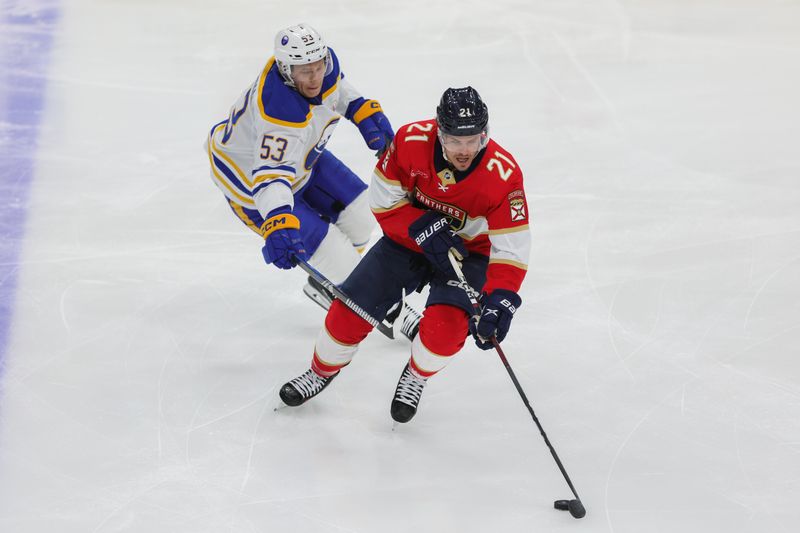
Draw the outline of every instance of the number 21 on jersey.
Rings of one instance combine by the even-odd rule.
[[[494,157],[489,160],[486,168],[489,170],[497,170],[502,181],[507,181],[511,176],[516,166],[508,157],[495,150]],[[507,167],[503,166],[505,162],[509,166]]]
[[[416,130],[424,132],[430,132],[433,127],[432,123],[427,124],[411,123],[407,129],[407,132],[410,133]],[[427,142],[430,138],[426,135],[409,135],[404,139],[407,141],[420,141]]]

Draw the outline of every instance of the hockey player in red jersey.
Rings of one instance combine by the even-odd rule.
[[[518,293],[525,275],[530,248],[529,215],[524,192],[522,173],[512,155],[489,137],[488,109],[472,86],[444,91],[435,118],[401,126],[390,147],[377,163],[370,187],[370,206],[384,233],[342,285],[342,290],[363,309],[379,320],[406,293],[431,285],[418,335],[412,343],[411,357],[402,372],[391,405],[390,413],[395,422],[408,422],[415,414],[427,380],[445,367],[471,332],[480,348],[491,349],[491,336],[502,342],[522,301]],[[310,370],[282,386],[280,397],[288,406],[298,406],[319,393],[351,360],[372,326],[338,300],[331,306],[316,342]],[[480,292],[481,316],[477,324],[468,319],[474,311],[464,290],[460,285],[447,255],[451,252],[459,259],[469,285]]]

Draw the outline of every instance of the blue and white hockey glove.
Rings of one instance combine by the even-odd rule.
[[[490,339],[493,335],[499,343],[505,338],[509,330],[511,321],[516,311],[521,306],[521,297],[515,292],[504,289],[496,289],[489,294],[484,294],[481,300],[481,315],[477,325],[470,319],[470,330],[478,347],[484,350],[492,349],[493,345]]]
[[[306,251],[299,231],[300,225],[299,219],[294,215],[288,206],[283,206],[270,212],[267,218],[261,227],[261,231],[265,241],[262,251],[263,257],[267,264],[273,264],[280,269],[292,269],[295,265],[293,256],[303,259],[307,259]]]
[[[431,265],[450,279],[458,279],[447,253],[452,249],[456,259],[463,260],[468,254],[462,238],[457,235],[451,230],[449,218],[435,211],[429,210],[412,223],[409,227],[409,235],[421,249]]]
[[[358,128],[368,147],[373,150],[377,151],[379,156],[383,153],[393,140],[394,136],[394,132],[388,119],[383,112],[379,102],[375,100],[367,100],[360,98],[351,102],[346,113],[346,117],[351,120]]]

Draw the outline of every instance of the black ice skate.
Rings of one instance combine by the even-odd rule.
[[[415,309],[404,302],[404,307],[405,313],[403,317],[403,321],[400,329],[402,334],[412,341],[418,333],[419,329],[419,324],[422,317]]]
[[[421,314],[404,300],[390,308],[383,322],[387,328],[392,328],[395,334],[400,333],[412,342],[419,330],[419,323],[421,319]]]
[[[413,418],[416,413],[421,396],[427,380],[419,377],[412,372],[407,363],[402,373],[397,386],[391,406],[391,416],[396,422],[403,423],[409,422]]]
[[[281,400],[287,405],[293,407],[298,406],[320,393],[338,374],[338,372],[332,376],[328,377],[323,377],[319,375],[310,368],[306,372],[283,385],[279,393]]]
[[[325,288],[322,284],[318,283],[315,279],[309,276],[306,284],[303,288],[303,292],[313,301],[325,310],[329,309],[335,296]]]

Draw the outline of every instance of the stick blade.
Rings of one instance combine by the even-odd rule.
[[[586,511],[582,503],[579,499],[574,499],[569,501],[568,506],[569,511],[572,516],[577,519],[583,518],[586,514]]]

